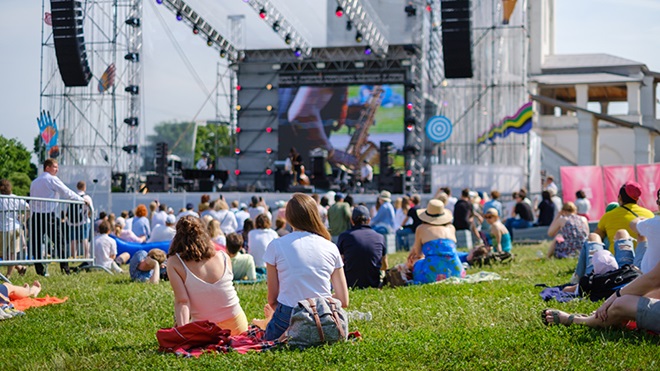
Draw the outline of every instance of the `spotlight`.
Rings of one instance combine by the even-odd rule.
[[[275,21],[272,26],[272,28],[274,32],[278,32],[280,29],[280,25],[278,21]]]
[[[129,18],[124,22],[128,25],[135,27],[139,27],[141,23],[139,18],[138,18],[133,17]]]
[[[294,52],[295,56],[297,57],[301,57],[302,53],[302,50],[300,48],[296,48]]]
[[[269,168],[267,168],[266,171],[266,175],[270,176],[272,174],[272,170]]]
[[[287,45],[291,44],[292,40],[289,34],[286,35],[284,40]]]
[[[265,19],[267,15],[266,10],[265,8],[261,8],[259,12],[259,15],[261,19]]]
[[[137,153],[137,145],[128,145],[122,147],[122,150],[128,153],[128,154],[132,154]]]
[[[236,176],[240,175],[241,171],[239,169],[235,169],[234,172],[234,173]]]
[[[236,105],[235,109],[237,110],[235,111],[240,111],[242,107],[240,106],[242,105]]]
[[[337,17],[342,17],[344,13],[344,9],[340,6],[337,6],[335,13]]]
[[[355,40],[356,42],[361,43],[363,41],[363,37],[361,33],[359,31],[356,33]]]
[[[240,155],[241,151],[240,148],[236,147],[234,151],[236,155]]]
[[[237,91],[239,91],[243,88],[242,87],[241,85],[237,85],[236,88]]]
[[[213,47],[213,40],[209,37],[207,40],[207,46],[211,47],[212,45]]]
[[[272,105],[267,105],[266,108],[266,110],[270,112],[270,110],[271,112],[273,108]]]
[[[429,3],[427,3],[426,7],[426,11],[431,12],[432,10],[432,5]]]
[[[349,19],[346,24],[346,29],[347,31],[351,31],[353,27],[353,25],[351,21]]]
[[[199,28],[196,26],[194,26],[192,31],[195,35],[199,34]]]
[[[410,124],[409,123],[406,127],[406,129],[409,133],[410,132],[414,130],[414,125]]]
[[[138,118],[136,117],[128,117],[123,120],[124,123],[132,127],[137,127],[138,125]]]
[[[240,127],[236,127],[235,131],[237,134],[241,132],[241,128]]]
[[[269,90],[271,90],[273,88],[272,83],[271,85],[270,83],[266,85],[266,89]]]
[[[267,127],[266,130],[267,133],[272,133],[273,130],[272,127]]]
[[[406,176],[409,177],[411,177],[413,173],[412,170],[407,170],[406,172]]]
[[[220,52],[220,54],[219,54],[221,58],[225,58],[227,55],[227,51],[223,49],[221,49]]]
[[[411,103],[407,103],[406,107],[408,110],[412,110],[413,108],[413,104]]]
[[[124,90],[124,91],[129,93],[132,95],[137,95],[139,92],[139,87],[136,85],[128,85]]]
[[[270,148],[266,148],[266,152],[267,154],[271,154],[272,152],[272,148],[268,147]]]
[[[372,54],[372,50],[370,46],[366,46],[364,50],[364,52],[367,56],[368,55]]]
[[[162,5],[163,0],[156,0],[156,3],[160,5],[161,3]]]
[[[124,57],[125,60],[133,62],[139,62],[139,54],[137,53],[127,53]]]
[[[416,16],[417,12],[416,7],[410,2],[404,9],[404,10],[408,17],[412,17]]]
[[[176,17],[177,21],[181,21],[183,18],[183,16],[181,12],[177,12]]]
[[[355,63],[354,61],[354,67],[357,68],[364,68],[364,62],[360,61],[356,61]]]

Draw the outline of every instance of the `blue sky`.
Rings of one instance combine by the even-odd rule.
[[[652,70],[660,71],[660,21],[660,0],[556,0],[556,52],[561,53],[607,53],[646,63]],[[0,24],[0,49],[2,53],[0,60],[0,105],[3,117],[0,128],[0,134],[6,137],[20,139],[31,151],[33,138],[38,134],[36,119],[39,107],[41,0],[3,0],[3,9],[5,16]],[[144,0],[145,19],[152,19],[152,22],[144,22],[145,85],[143,90],[145,97],[145,118],[147,134],[154,123],[169,119],[189,120],[199,111],[206,96],[194,80],[176,53],[161,24],[154,18],[153,0]],[[215,83],[218,57],[216,51],[207,47],[203,41],[196,37],[183,25],[177,25],[170,13],[162,12],[180,44],[209,91]],[[216,112],[212,103],[201,108],[200,119],[212,118]]]

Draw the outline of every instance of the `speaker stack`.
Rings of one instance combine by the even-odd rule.
[[[80,86],[87,86],[92,76],[87,57],[83,33],[83,13],[81,1],[65,0],[51,0],[52,25],[53,35],[56,57],[60,74],[65,85],[69,87]]]
[[[473,78],[472,53],[471,26],[471,19],[470,0],[441,0],[442,39],[444,67],[446,78]]]
[[[160,175],[167,175],[167,162],[168,144],[165,142],[157,142],[155,150],[155,163],[156,161],[155,171]]]

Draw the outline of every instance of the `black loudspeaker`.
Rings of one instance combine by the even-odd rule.
[[[214,180],[206,179],[202,179],[198,180],[198,187],[200,192],[212,192],[214,187]]]
[[[288,188],[291,182],[292,175],[288,173],[283,169],[278,169],[275,170],[274,187],[276,192],[287,192]]]
[[[149,192],[165,192],[169,191],[170,186],[169,181],[169,177],[166,175],[148,175],[146,184]]]
[[[51,7],[53,38],[59,71],[65,86],[87,86],[92,76],[87,57],[83,33],[83,10],[81,5],[81,1],[67,0],[50,0]]]
[[[380,171],[378,179],[378,186],[379,190],[387,190],[391,192],[395,192],[394,173],[393,162],[393,149],[394,151],[393,143],[388,141],[380,141],[380,148],[379,155],[380,161],[379,163],[380,167]]]
[[[168,144],[165,142],[157,142],[155,150],[155,158],[156,164],[155,169],[158,174],[163,175],[167,175],[167,160]]]
[[[441,7],[442,33],[443,56],[445,73],[445,78],[473,78],[472,53],[471,26],[471,19],[470,0],[441,0]]]

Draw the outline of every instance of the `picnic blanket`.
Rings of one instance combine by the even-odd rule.
[[[450,277],[444,280],[435,282],[433,283],[436,284],[440,283],[451,284],[474,283],[501,280],[501,276],[499,274],[491,272],[482,271],[477,273],[468,275],[464,277]]]
[[[64,303],[68,300],[68,296],[62,299],[56,297],[52,297],[48,295],[44,297],[39,298],[35,298],[29,297],[20,299],[12,300],[11,303],[15,309],[20,311],[24,311],[30,308],[46,306],[47,305]]]

